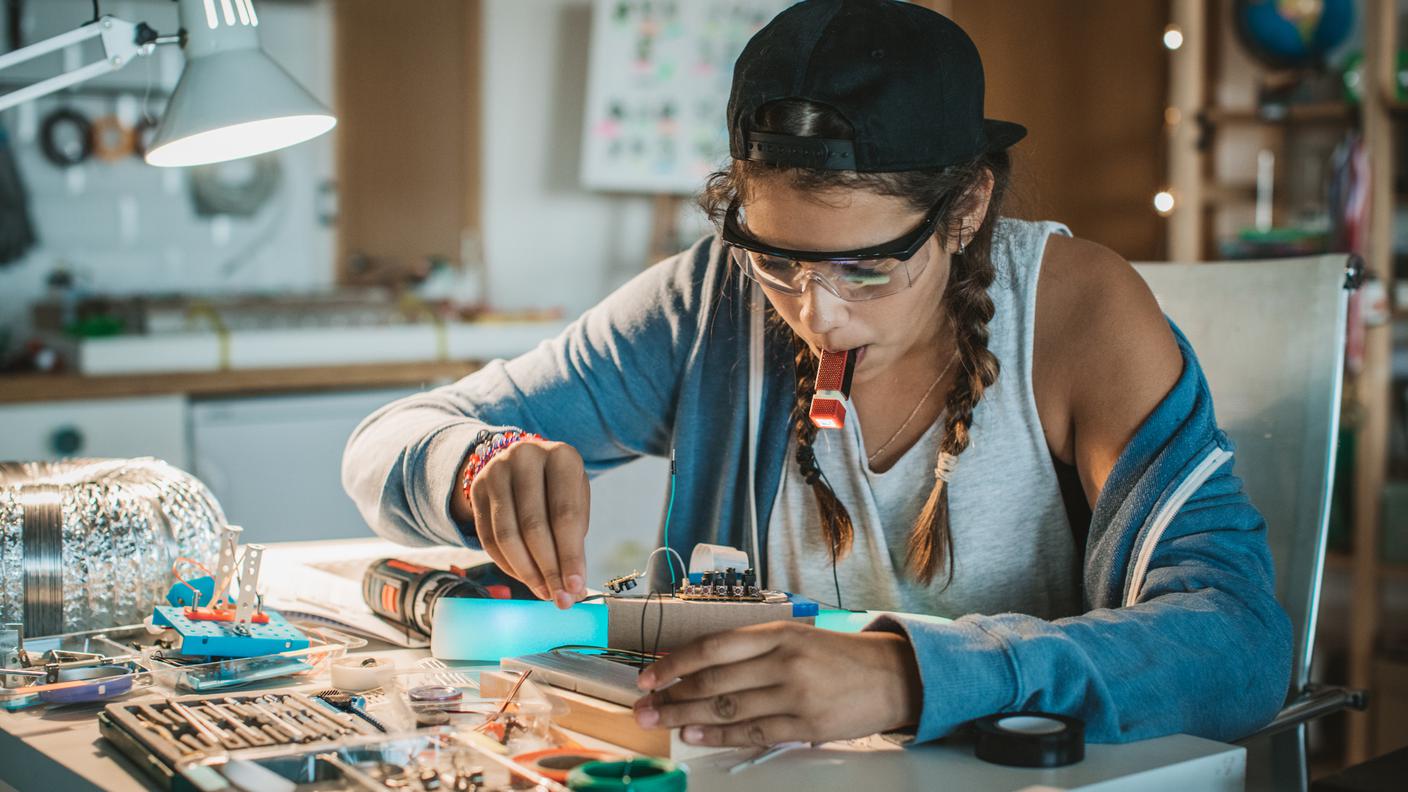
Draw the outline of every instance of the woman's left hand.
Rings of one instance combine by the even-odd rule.
[[[921,703],[921,683],[912,648],[904,636],[881,632],[844,634],[786,622],[774,622],[707,636],[673,652],[644,669],[637,684],[649,692],[634,704],[636,721],[643,727],[683,727],[682,738],[692,744],[724,746],[770,745],[788,741],[822,741],[860,737],[917,724]]]

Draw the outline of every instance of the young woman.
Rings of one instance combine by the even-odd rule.
[[[1179,731],[1232,740],[1270,720],[1286,694],[1291,641],[1288,620],[1275,600],[1264,523],[1244,495],[1193,352],[1125,260],[1055,224],[1002,219],[1011,147],[1026,130],[982,117],[983,77],[976,48],[953,22],[915,5],[884,0],[815,0],[794,5],[756,35],[737,62],[729,111],[732,165],[711,178],[701,200],[720,232],[640,275],[552,341],[510,362],[496,361],[460,382],[391,404],[367,419],[348,443],[343,482],[370,523],[389,539],[479,544],[505,569],[564,608],[582,596],[590,475],[642,455],[677,455],[679,480],[668,542],[684,554],[701,540],[748,548],[767,585],[850,607],[952,617],[950,624],[886,615],[855,635],[778,623],[723,633],[672,653],[643,671],[636,719],[644,726],[683,727],[686,741],[728,745],[842,738],[907,728],[926,741],[988,713],[1034,709],[1080,716],[1094,741],[1130,740]],[[858,357],[844,428],[820,430],[807,418],[820,354],[845,350]]]

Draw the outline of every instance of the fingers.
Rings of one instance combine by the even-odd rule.
[[[667,684],[676,678],[683,678],[709,667],[737,663],[766,653],[777,647],[785,635],[789,635],[792,625],[784,623],[771,623],[751,626],[707,636],[691,643],[649,666],[638,676],[638,686],[644,690],[653,690]]]
[[[590,508],[590,488],[580,455],[570,446],[560,443],[548,450],[545,471],[547,487],[548,511],[556,554],[556,560],[564,588],[576,598],[586,595],[584,546]]]
[[[498,548],[493,529],[492,510],[490,506],[489,487],[476,479],[472,487],[470,496],[473,522],[481,546],[499,568],[514,576],[513,570]]]
[[[759,688],[769,687],[775,680],[784,678],[783,663],[775,651],[761,656],[733,664],[708,667],[684,677],[677,683],[644,696],[637,702],[638,706],[660,707],[669,704],[709,698],[724,694]]]
[[[543,463],[546,453],[542,448],[522,448],[508,463],[513,466],[512,487],[518,529],[513,537],[501,542],[501,546],[512,560],[514,552],[521,553],[548,596],[557,601],[559,607],[569,607],[573,600],[565,592],[560,573],[552,527],[548,520],[547,499]]]
[[[485,487],[489,492],[488,496],[490,521],[493,540],[506,565],[505,570],[520,580],[540,598],[545,600],[550,595],[538,570],[520,534],[517,507],[513,494],[513,486],[510,476],[492,477],[485,481]]]
[[[479,472],[471,486],[470,497],[477,534],[483,547],[497,565],[527,585],[540,599],[554,599],[559,607],[566,608],[586,593],[584,545],[588,519],[590,491],[580,455],[568,444],[522,441],[500,453]]]
[[[810,730],[800,718],[782,715],[774,715],[728,725],[691,725],[682,729],[681,736],[685,742],[698,745],[721,746],[769,746],[784,742],[808,740]]]
[[[651,701],[651,697],[645,697],[635,706],[635,716],[638,724],[644,728],[661,727],[670,728],[691,725],[722,725],[738,723],[776,715],[792,713],[796,708],[797,703],[785,687],[779,686],[723,693],[709,697],[674,703],[662,703]]]

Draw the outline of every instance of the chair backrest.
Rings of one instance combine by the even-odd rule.
[[[1292,620],[1295,636],[1292,690],[1307,685],[1322,574],[1339,419],[1347,305],[1346,274],[1349,258],[1343,254],[1291,259],[1182,264],[1147,263],[1135,264],[1165,311],[1192,342],[1210,384],[1219,423],[1236,444],[1235,468],[1253,503],[1265,517],[1276,570],[1278,598]]]

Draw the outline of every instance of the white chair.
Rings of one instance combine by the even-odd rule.
[[[1309,676],[1321,585],[1338,430],[1348,292],[1362,279],[1362,263],[1348,255],[1327,255],[1292,259],[1181,264],[1147,263],[1135,264],[1164,309],[1193,344],[1211,387],[1218,421],[1236,444],[1235,471],[1268,524],[1268,539],[1275,562],[1277,597],[1291,618],[1294,634],[1293,668],[1287,706],[1271,725],[1242,741],[1248,748],[1248,789],[1305,789],[1308,783],[1305,756],[1305,721],[1350,706],[1364,708],[1363,692],[1311,686]]]

